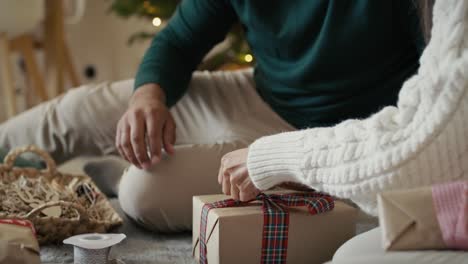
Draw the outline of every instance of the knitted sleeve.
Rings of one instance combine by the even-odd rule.
[[[350,198],[369,213],[376,214],[376,194],[381,191],[397,188],[407,188],[468,177],[468,39],[468,1],[439,1],[434,6],[434,24],[431,41],[421,57],[421,66],[417,74],[405,82],[400,93],[397,107],[387,107],[367,119],[361,120],[349,120],[330,128],[316,128],[279,134],[258,139],[249,148],[247,166],[254,184],[260,189],[267,189],[285,181],[298,182],[342,198]]]

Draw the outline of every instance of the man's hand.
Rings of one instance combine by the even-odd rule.
[[[130,162],[139,168],[148,169],[151,165],[161,161],[161,150],[163,146],[168,154],[174,154],[174,149],[173,145],[176,139],[175,130],[175,123],[170,113],[165,105],[165,96],[163,91],[157,84],[146,84],[136,90],[131,99],[128,110],[124,114],[118,123],[116,137],[116,146],[123,157]],[[148,157],[148,149],[151,155]]]
[[[221,164],[218,176],[218,180],[219,184],[222,184],[222,190],[224,194],[231,195],[235,200],[245,201],[249,201],[255,198],[260,192],[251,181],[246,164],[248,151],[248,148],[244,148],[225,154],[221,160]]]

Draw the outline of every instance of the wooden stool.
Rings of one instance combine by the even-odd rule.
[[[46,101],[48,97],[43,78],[36,59],[34,49],[34,41],[32,35],[22,35],[11,40],[9,40],[6,34],[1,34],[0,41],[0,47],[2,75],[2,82],[4,97],[4,103],[7,109],[7,117],[9,118],[15,115],[18,111],[16,104],[16,94],[13,79],[11,57],[12,52],[19,52],[24,61],[27,77],[35,93],[40,99],[42,101]]]
[[[15,91],[12,74],[12,69],[10,61],[10,48],[9,41],[7,37],[6,33],[0,33],[0,54],[1,62],[0,60],[1,75],[3,91],[4,103],[6,107],[6,111],[7,117],[11,117],[15,115],[17,111],[16,106],[16,100]]]
[[[46,76],[47,84],[53,96],[57,96],[64,92],[64,88],[65,74],[67,74],[73,88],[79,86],[79,78],[73,66],[71,56],[65,40],[64,17],[64,8],[62,0],[46,0],[46,12],[44,24],[45,29],[45,33],[43,45],[46,58]]]
[[[0,64],[4,105],[6,106],[7,119],[18,113],[16,102],[16,95],[13,78],[13,68],[11,64],[11,56],[12,52],[19,52],[25,63],[26,75],[30,86],[41,101],[45,101],[49,99],[48,92],[54,97],[64,92],[64,88],[65,74],[69,79],[72,87],[79,87],[79,78],[74,68],[69,50],[65,40],[64,27],[64,23],[63,0],[45,0],[46,10],[44,24],[44,39],[40,41],[35,41],[32,34],[27,33],[10,39],[6,33],[0,32]],[[44,51],[45,59],[45,75],[41,75],[35,55],[35,48],[40,48]],[[48,90],[46,89],[43,76],[46,76]],[[30,94],[25,94],[25,96],[30,96]]]

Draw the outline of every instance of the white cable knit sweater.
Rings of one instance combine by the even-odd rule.
[[[430,185],[434,183],[468,178],[468,0],[437,0],[434,7],[432,38],[421,58],[421,66],[417,74],[405,82],[400,93],[397,107],[389,106],[365,120],[349,120],[330,128],[316,128],[264,137],[256,141],[250,146],[247,165],[252,180],[258,188],[264,190],[286,181],[302,183],[321,191],[327,192],[338,197],[351,199],[367,212],[376,216],[376,194],[381,191],[393,189]]]

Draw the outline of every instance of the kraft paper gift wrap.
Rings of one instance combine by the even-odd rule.
[[[16,220],[0,220],[0,264],[40,264],[39,250],[39,246],[37,241],[31,228],[32,224],[28,221]]]
[[[335,208],[331,211],[315,215],[311,215],[305,207],[288,207],[290,213],[287,256],[287,263],[305,263],[309,264],[322,263],[330,260],[337,249],[355,234],[355,229],[357,209],[339,201],[335,201]],[[263,214],[260,202],[251,202],[259,205],[252,206],[211,209],[208,215],[206,235],[207,239],[207,259],[209,264],[260,263],[262,243]],[[201,212],[204,204],[231,198],[225,195],[206,195],[193,197],[193,255],[199,261],[199,239]]]
[[[383,247],[387,250],[413,250],[436,249],[461,249],[468,250],[468,181],[462,181],[412,189],[386,192],[379,194],[378,199],[379,220],[382,231],[382,239]]]

